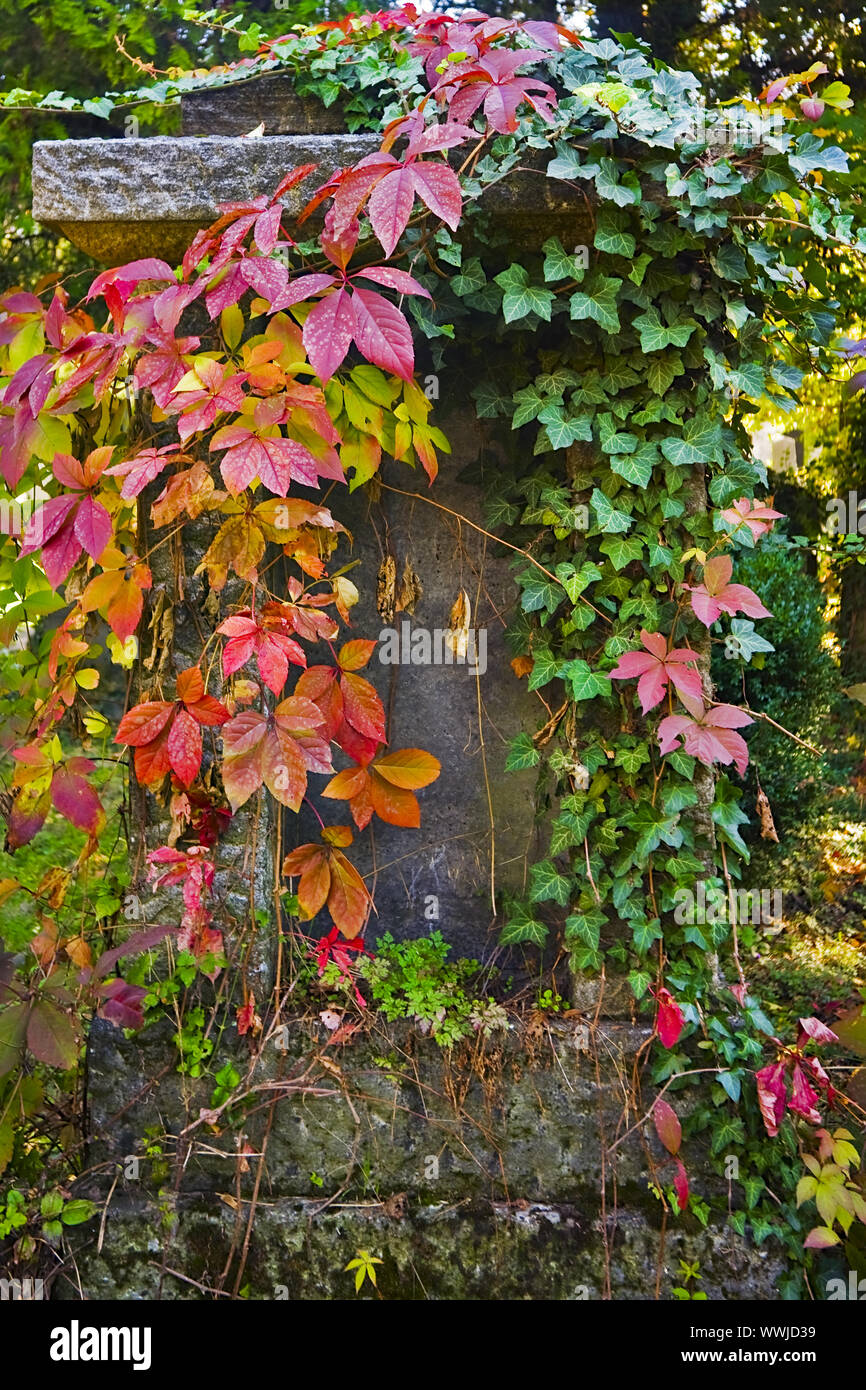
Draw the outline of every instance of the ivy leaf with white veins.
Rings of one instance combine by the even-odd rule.
[[[503,291],[502,311],[507,324],[534,313],[546,321],[551,321],[551,306],[555,297],[552,291],[529,284],[528,272],[522,265],[513,264],[494,278]]]
[[[531,902],[553,901],[562,907],[567,905],[571,890],[570,879],[558,872],[550,860],[544,860],[530,866],[530,898]]]
[[[657,308],[652,304],[645,312],[635,317],[632,323],[639,331],[641,349],[643,353],[660,351],[670,346],[684,347],[691,335],[699,325],[693,320],[685,319],[672,325],[665,324],[661,318]]]
[[[559,670],[559,676],[568,682],[573,698],[578,701],[611,694],[610,677],[598,672],[593,672],[585,660],[575,658],[562,664]]]
[[[775,651],[774,646],[755,631],[754,622],[737,618],[731,620],[731,629],[725,640],[725,655],[727,659],[740,659],[747,663],[755,653],[770,653]]]
[[[627,564],[642,557],[644,542],[635,537],[629,538],[618,536],[611,536],[603,541],[600,546],[601,551],[609,556],[617,572],[621,571]]]
[[[553,282],[563,280],[571,280],[582,281],[586,268],[578,259],[576,254],[568,254],[557,237],[552,237],[545,242],[542,249],[545,253],[543,271],[545,282]]]
[[[513,904],[508,913],[508,919],[500,935],[500,940],[503,945],[528,944],[543,946],[548,934],[548,928],[534,917],[524,904]]]
[[[623,228],[621,215],[617,215],[612,209],[603,209],[599,215],[593,244],[596,249],[607,254],[620,255],[629,258],[633,257],[636,245],[634,236]]]
[[[615,334],[620,332],[620,322],[617,309],[617,297],[623,281],[616,277],[607,277],[596,272],[587,280],[585,289],[575,292],[570,298],[570,312],[572,320],[590,319],[598,323],[601,328],[608,333]]]
[[[721,430],[718,422],[709,420],[706,416],[698,416],[686,421],[681,436],[668,436],[661,444],[662,453],[676,467],[688,466],[715,458],[721,442]]]
[[[617,509],[600,489],[594,488],[591,498],[591,506],[595,510],[601,530],[607,533],[620,533],[629,530],[633,522],[633,518],[627,513]]]

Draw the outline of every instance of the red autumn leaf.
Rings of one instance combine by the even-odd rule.
[[[346,267],[358,238],[359,227],[356,218],[350,217],[337,235],[334,208],[328,214],[321,242],[322,248],[339,272],[339,276],[331,276],[326,296],[309,312],[304,322],[303,342],[311,364],[321,380],[326,383],[344,360],[353,340],[361,353],[372,363],[407,380],[411,379],[414,368],[414,354],[411,330],[401,310],[381,295],[358,285],[356,280],[366,278],[402,292],[430,297],[425,288],[407,273],[388,267],[361,269],[349,276]]]
[[[141,451],[132,458],[106,469],[106,475],[121,477],[123,481],[121,488],[121,496],[127,500],[133,499],[170,464],[180,462],[193,462],[190,457],[177,449],[176,445],[167,445],[160,448],[149,448]]]
[[[662,1143],[671,1155],[676,1155],[680,1149],[682,1137],[682,1132],[679,1118],[674,1110],[665,1100],[660,1098],[656,1100],[653,1109],[653,1118],[657,1134]]]
[[[67,490],[62,496],[50,499],[32,516],[25,531],[21,552],[22,557],[41,548],[43,569],[53,589],[57,589],[78,559],[83,549],[93,559],[97,561],[111,538],[112,526],[110,514],[91,494],[107,464],[112,452],[111,447],[102,447],[92,451],[82,464],[70,455],[56,454],[52,466],[56,480]]]
[[[734,563],[729,555],[720,555],[708,560],[704,567],[702,583],[696,586],[688,585],[683,586],[691,592],[691,604],[696,617],[709,628],[723,612],[734,615],[741,612],[752,618],[772,616],[754,592],[746,586],[729,583]]]
[[[743,738],[733,730],[754,723],[751,717],[737,707],[726,705],[717,705],[705,711],[702,703],[681,691],[684,705],[692,711],[695,717],[676,715],[669,716],[662,720],[658,729],[659,748],[663,755],[682,744],[684,751],[708,766],[715,762],[725,765],[734,763],[741,776],[745,771],[748,761],[748,748]]]
[[[180,414],[177,424],[179,438],[183,443],[194,434],[209,429],[214,423],[218,414],[238,411],[244,402],[243,384],[246,378],[244,373],[237,374],[231,364],[218,362],[208,358],[198,358],[194,366],[177,384],[165,408],[172,414]]]
[[[105,982],[99,986],[97,993],[101,1001],[97,1009],[98,1016],[107,1019],[120,1028],[129,1029],[140,1029],[144,1024],[143,1001],[148,991],[143,987],[129,984],[119,977]]]
[[[152,785],[159,781],[171,770],[186,787],[193,781],[200,767],[202,751],[200,725],[219,726],[229,719],[229,713],[220,702],[205,693],[203,677],[198,667],[179,673],[177,680],[178,701],[146,701],[126,713],[119,726],[114,741],[133,747],[136,775],[141,784]]]
[[[257,401],[249,424],[237,423],[222,427],[211,440],[210,450],[226,450],[220,466],[223,479],[232,496],[237,496],[257,478],[274,495],[285,497],[292,481],[311,487],[318,487],[320,475],[342,482],[344,478],[342,471],[328,456],[317,459],[309,449],[297,441],[283,436],[280,427],[286,422],[287,414],[284,402],[279,396]]]
[[[693,699],[700,700],[702,692],[701,678],[696,666],[698,654],[688,648],[667,650],[667,642],[662,634],[652,634],[642,628],[640,636],[645,652],[632,651],[621,654],[618,664],[610,674],[611,679],[630,679],[639,677],[637,690],[644,715],[663,699],[670,681],[681,694],[691,695]]]
[[[354,321],[354,340],[359,350],[368,361],[406,380],[411,380],[414,370],[414,352],[411,328],[401,310],[378,293],[355,286],[352,298],[352,306]]]
[[[249,608],[226,619],[216,630],[229,638],[223,651],[222,662],[223,675],[227,678],[247,663],[255,652],[261,678],[275,694],[281,693],[286,681],[290,663],[306,667],[306,657],[302,648],[284,631],[288,625],[285,620],[257,619]]]
[[[56,810],[67,820],[79,829],[86,831],[92,836],[96,836],[105,823],[105,813],[98,795],[87,779],[87,775],[93,771],[94,765],[88,759],[73,757],[55,768],[51,783],[51,797]]]
[[[26,1038],[27,1046],[37,1060],[53,1067],[68,1070],[77,1062],[80,1040],[72,1018],[46,998],[42,998],[32,1007],[27,1024]]]
[[[222,767],[223,781],[233,811],[237,811],[263,783],[280,803],[297,812],[306,791],[308,771],[332,772],[330,748],[323,735],[324,716],[316,703],[296,695],[280,703],[270,717],[249,709],[234,717],[223,727],[224,759]]]
[[[334,197],[332,228],[337,236],[349,228],[369,198],[368,213],[372,228],[388,257],[392,254],[409,221],[416,196],[454,231],[458,227],[462,212],[462,196],[458,177],[446,162],[437,160],[425,161],[417,158],[424,150],[420,141],[411,142],[402,161],[386,152],[381,151],[362,160],[341,178]],[[450,139],[440,137],[439,148],[444,149],[465,139],[465,134],[455,134],[461,128],[454,124]],[[431,151],[436,142],[431,137],[425,149]],[[448,130],[447,126],[437,128],[444,132]]]
[[[673,1183],[674,1188],[677,1198],[677,1205],[679,1210],[682,1211],[686,1209],[689,1199],[689,1183],[686,1170],[681,1160],[678,1160],[677,1171]]]
[[[157,404],[163,411],[169,405],[174,389],[190,369],[189,357],[197,351],[200,345],[200,339],[194,335],[178,339],[171,333],[167,333],[157,341],[149,334],[149,340],[156,343],[156,350],[142,355],[137,359],[134,370],[134,381],[138,390],[149,390]],[[156,449],[145,452],[158,452]]]
[[[757,1094],[762,1117],[769,1137],[775,1137],[784,1118],[787,1096],[785,1081],[785,1065],[783,1061],[767,1066],[756,1072]]]
[[[674,1047],[680,1039],[685,1026],[685,1020],[682,1010],[668,989],[664,986],[650,990],[658,1004],[656,1024],[657,1032],[662,1045],[668,1048]]]
[[[804,1047],[807,1037],[820,1044],[828,1044],[838,1042],[840,1038],[817,1017],[799,1018],[798,1047]]]
[[[554,120],[552,108],[557,104],[556,94],[550,86],[536,79],[518,75],[518,68],[545,58],[545,54],[539,50],[527,49],[512,51],[496,48],[479,59],[452,66],[434,90],[449,106],[449,118],[459,122],[467,122],[482,103],[485,116],[495,131],[506,134],[517,129],[519,108],[525,101],[549,123]]]

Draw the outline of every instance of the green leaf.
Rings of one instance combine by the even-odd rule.
[[[598,323],[601,328],[608,333],[615,334],[620,331],[620,322],[617,310],[617,297],[623,281],[615,277],[606,277],[595,272],[589,279],[584,290],[576,291],[572,296],[570,302],[570,312],[572,320],[590,319]]]
[[[722,1071],[717,1075],[716,1080],[722,1087],[730,1098],[735,1104],[739,1102],[741,1091],[741,1073],[734,1071]]]
[[[684,347],[691,335],[698,326],[694,320],[682,319],[670,325],[663,322],[656,307],[651,305],[644,313],[633,318],[633,326],[639,330],[641,350],[646,353],[660,351],[670,346]]]
[[[547,926],[538,921],[524,904],[517,904],[512,906],[506,923],[500,935],[500,944],[507,945],[528,943],[539,947],[544,945],[548,934]]]
[[[652,472],[652,462],[637,455],[631,456],[614,456],[610,461],[611,470],[622,477],[633,486],[645,488],[649,482]]]
[[[560,873],[549,860],[543,860],[530,867],[530,891],[529,896],[531,902],[554,901],[561,906],[567,905],[571,891],[571,881]]]
[[[644,542],[638,538],[634,537],[630,538],[618,536],[612,536],[601,542],[600,550],[609,556],[617,572],[621,571],[630,562],[641,558],[644,550]]]
[[[558,675],[559,657],[553,652],[549,646],[535,646],[532,652],[534,664],[528,680],[528,690],[534,690],[540,688]]]
[[[631,171],[625,172],[620,179],[618,165],[614,160],[605,157],[601,159],[598,172],[595,177],[595,184],[599,197],[606,201],[612,201],[619,207],[640,203],[641,199],[640,185],[637,176]]]
[[[451,277],[450,284],[455,294],[460,297],[479,292],[488,282],[481,261],[476,257],[472,257],[462,268],[460,273]]]
[[[661,444],[662,453],[676,467],[688,466],[715,458],[721,442],[721,431],[718,422],[710,420],[706,415],[700,415],[686,421],[681,436],[669,436]]]
[[[560,677],[568,682],[571,690],[572,698],[579,701],[610,694],[611,690],[609,677],[598,672],[593,672],[585,660],[577,658],[564,662],[559,671]]]
[[[663,937],[658,918],[650,921],[640,921],[632,923],[633,944],[639,955],[644,956],[651,950],[653,943]]]
[[[600,529],[607,533],[621,533],[630,529],[633,519],[628,513],[616,509],[604,493],[595,487],[591,496],[591,505],[596,513]]]
[[[546,282],[554,282],[562,280],[582,280],[586,267],[580,263],[575,255],[567,254],[558,237],[552,237],[545,242],[542,249],[545,253],[545,258],[543,266],[543,274]]]
[[[521,732],[510,742],[505,764],[505,771],[519,771],[536,766],[540,760],[540,752],[534,745],[529,734],[525,732]]]
[[[630,259],[634,254],[636,245],[634,236],[623,228],[621,219],[610,209],[604,208],[599,214],[594,242],[595,248],[607,254],[624,256]]]
[[[588,912],[580,912],[567,916],[565,923],[565,937],[567,941],[577,939],[594,951],[599,950],[600,930],[607,922],[605,914],[597,908]]]
[[[64,1204],[61,1215],[62,1224],[69,1226],[78,1225],[92,1218],[98,1210],[95,1203],[82,1199],[74,1199]]]
[[[502,311],[507,324],[533,313],[548,322],[551,317],[551,306],[555,297],[552,291],[528,284],[528,272],[522,265],[512,264],[509,268],[496,276],[495,281],[504,291],[502,306]]]
[[[774,646],[756,632],[754,622],[736,618],[731,621],[730,633],[725,637],[725,658],[730,659],[740,659],[748,664],[755,653],[771,653],[775,651]]]

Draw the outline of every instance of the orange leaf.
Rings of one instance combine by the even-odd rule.
[[[428,785],[439,777],[441,766],[439,761],[432,755],[420,749],[411,748],[392,752],[378,759],[372,764],[372,768],[384,779],[398,788],[415,790]]]
[[[327,900],[331,889],[332,879],[328,856],[326,850],[319,850],[316,859],[312,858],[301,876],[298,888],[298,900],[301,919],[308,920],[316,916]]]
[[[284,859],[282,867],[282,873],[287,876],[294,877],[300,876],[310,864],[315,857],[323,853],[321,846],[314,844],[305,844],[290,852]]]
[[[331,885],[328,901],[328,909],[335,925],[348,940],[356,937],[363,929],[372,903],[372,899],[359,873],[340,850],[334,848],[330,853]]]
[[[420,824],[420,809],[417,799],[410,790],[397,787],[381,778],[371,769],[369,792],[373,808],[380,819],[390,824],[410,828],[417,828]]]
[[[375,640],[355,639],[344,644],[338,654],[338,662],[343,671],[355,671],[367,665],[377,644]]]
[[[352,673],[344,672],[340,682],[343,699],[344,713],[347,722],[362,735],[377,742],[385,742],[385,719],[382,701],[373,686],[363,678]]]
[[[322,840],[327,844],[339,847],[345,847],[353,843],[353,832],[349,826],[340,825],[322,827],[321,836]]]
[[[134,707],[123,716],[114,741],[138,748],[152,742],[163,730],[173,710],[173,703],[164,701],[148,701]]]
[[[199,701],[205,693],[205,689],[203,677],[199,667],[193,667],[179,673],[177,679],[177,692],[178,698],[189,704]]]

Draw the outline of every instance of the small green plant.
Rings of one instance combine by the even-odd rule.
[[[707,1301],[707,1295],[705,1291],[690,1287],[691,1281],[700,1282],[702,1278],[699,1268],[699,1261],[691,1264],[684,1260],[679,1261],[679,1276],[682,1282],[679,1286],[673,1286],[672,1293],[676,1300]]]
[[[375,1266],[384,1263],[381,1259],[372,1255],[367,1250],[358,1250],[354,1259],[347,1264],[344,1272],[355,1271],[355,1289],[356,1293],[360,1292],[365,1280],[369,1279],[373,1286],[377,1287],[377,1278]]]
[[[551,1012],[556,1013],[568,1008],[567,1003],[559,993],[549,988],[547,988],[540,992],[537,1001],[537,1008],[544,1012]]]
[[[474,1032],[473,1012],[485,1009],[485,1002],[473,999],[464,986],[479,970],[478,961],[468,959],[446,960],[450,947],[437,930],[428,936],[397,943],[389,932],[377,944],[375,958],[364,957],[358,961],[358,971],[369,983],[373,1001],[388,1020],[412,1019],[423,1033],[430,1033],[441,1047],[449,1047]]]
[[[215,1085],[211,1100],[211,1108],[217,1108],[223,1104],[230,1098],[240,1081],[240,1076],[231,1063],[226,1063],[214,1076]]]

